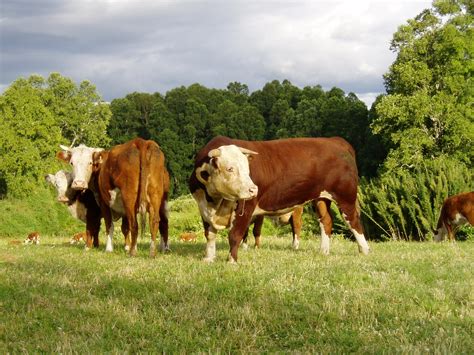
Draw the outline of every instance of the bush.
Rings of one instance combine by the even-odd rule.
[[[415,240],[428,240],[432,238],[432,231],[436,224],[443,201],[449,196],[462,192],[472,191],[474,187],[473,172],[467,168],[464,164],[443,158],[426,162],[410,171],[401,170],[396,173],[386,174],[369,182],[363,180],[360,187],[361,214],[367,236],[372,239]],[[464,234],[470,235],[468,231],[464,230]]]

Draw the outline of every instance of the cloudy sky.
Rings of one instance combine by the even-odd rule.
[[[163,93],[178,86],[198,83],[211,88],[225,88],[229,82],[237,81],[248,85],[251,92],[260,89],[269,81],[287,79],[299,87],[319,85],[326,89],[336,86],[348,93],[354,92],[369,105],[378,93],[384,92],[382,76],[396,57],[388,48],[392,36],[399,26],[431,6],[431,0],[219,0],[0,0],[0,87],[2,91],[20,76],[26,77],[35,73],[46,77],[52,72],[58,72],[76,81],[91,80],[105,100],[109,101],[134,91]]]

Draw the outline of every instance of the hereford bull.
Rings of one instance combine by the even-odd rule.
[[[454,241],[456,229],[462,225],[469,223],[470,225],[474,225],[474,192],[467,192],[448,197],[443,203],[437,225],[437,229],[434,232],[434,240],[438,242],[444,240],[446,235],[450,241]]]
[[[329,254],[329,238],[332,232],[332,218],[329,207],[332,201],[336,203],[357,241],[361,253],[368,254],[369,249],[360,220],[357,197],[358,175],[354,150],[348,142],[339,137],[327,138],[298,138],[269,141],[243,141],[220,136],[213,139],[196,154],[194,169],[189,180],[190,190],[198,205],[204,224],[204,229],[207,240],[205,261],[215,260],[215,240],[217,231],[230,227],[229,238],[230,249],[229,262],[237,261],[238,247],[253,217],[261,215],[281,215],[292,211],[310,201],[315,201],[321,229],[321,250],[323,254]]]
[[[159,228],[161,236],[160,249],[164,251],[169,250],[168,243],[168,231],[167,200],[169,189],[169,176],[165,166],[165,158],[158,145],[154,142],[137,138],[128,142],[114,147],[108,151],[100,149],[87,147],[82,145],[72,149],[62,146],[63,150],[60,155],[64,160],[70,162],[73,168],[73,181],[70,187],[79,190],[91,189],[97,195],[102,215],[105,221],[107,237],[106,251],[113,252],[113,219],[120,216],[126,219],[131,235],[130,256],[136,255],[138,228],[137,214],[141,214],[141,232],[143,237],[145,230],[145,216],[148,211],[151,236],[150,251],[150,256],[156,256],[156,236]]]

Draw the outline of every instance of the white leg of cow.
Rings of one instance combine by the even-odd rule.
[[[294,250],[298,250],[299,248],[299,235],[295,234],[295,235],[292,242],[292,247]]]
[[[329,255],[330,247],[330,239],[328,235],[326,233],[323,223],[320,222],[321,238],[321,242],[320,249],[321,253],[325,255]]]
[[[114,225],[112,222],[108,233],[106,245],[106,252],[113,252],[113,241]]]
[[[352,231],[356,239],[359,246],[359,252],[365,255],[368,255],[370,249],[368,244],[365,238],[364,234],[359,233],[354,229],[352,229]]]
[[[216,237],[217,231],[211,225],[209,228],[208,235],[206,236],[207,240],[206,249],[206,255],[204,259],[205,262],[213,262],[216,256]]]

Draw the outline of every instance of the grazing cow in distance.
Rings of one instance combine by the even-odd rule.
[[[292,245],[293,249],[297,250],[299,247],[299,240],[301,233],[302,222],[303,206],[299,206],[292,212],[287,213],[280,216],[274,216],[270,217],[273,223],[277,225],[281,225],[290,224],[292,229],[292,236],[293,234]],[[263,224],[264,219],[264,215],[258,215],[253,218],[252,222],[254,225],[253,229],[253,233],[255,240],[255,248],[259,248],[261,241],[261,232]],[[247,242],[249,231],[249,227],[245,233],[242,241],[242,245],[244,249],[248,248]]]
[[[332,232],[332,217],[330,213],[330,205],[334,200],[356,238],[361,253],[368,254],[369,249],[360,220],[357,196],[358,176],[354,150],[350,144],[340,137],[324,138],[297,138],[268,141],[247,141],[218,136],[213,139],[197,153],[193,172],[189,180],[190,190],[198,205],[204,224],[204,230],[207,240],[205,261],[213,261],[215,257],[215,241],[217,231],[229,227],[230,261],[237,261],[238,247],[253,217],[261,215],[276,216],[291,212],[310,201],[315,201],[321,229],[321,250],[324,255],[329,253],[329,238]]]
[[[444,240],[447,235],[449,240],[454,242],[456,229],[462,225],[469,223],[469,224],[474,226],[474,192],[467,192],[448,197],[443,203],[437,225],[437,229],[433,231],[434,233],[434,240],[438,242]]]
[[[137,138],[128,142],[114,147],[107,151],[100,149],[87,147],[82,145],[72,149],[62,146],[63,152],[57,153],[60,158],[71,163],[73,180],[71,187],[78,190],[92,189],[98,197],[100,208],[105,221],[107,237],[106,251],[113,252],[113,218],[122,217],[127,221],[131,235],[130,256],[136,255],[138,228],[137,213],[141,215],[142,235],[144,234],[145,220],[145,215],[148,211],[151,236],[150,256],[156,256],[156,236],[159,228],[161,236],[160,250],[169,250],[168,243],[168,231],[167,200],[169,189],[169,176],[165,166],[165,158],[158,145],[154,142]]]
[[[192,232],[183,232],[180,236],[180,241],[187,242],[196,242],[197,238],[197,237],[196,233]]]
[[[87,233],[85,232],[78,232],[72,236],[70,240],[70,244],[77,244],[81,242],[85,242],[87,238]]]
[[[29,233],[26,239],[25,238],[24,244],[36,244],[34,245],[40,244],[40,236],[39,232],[35,231],[30,233]]]

